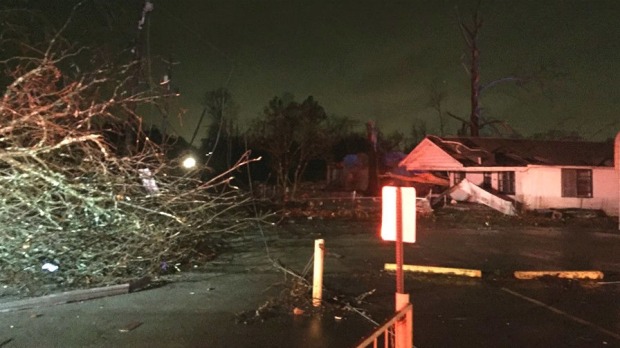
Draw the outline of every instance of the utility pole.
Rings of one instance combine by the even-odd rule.
[[[378,168],[377,161],[378,163],[377,154],[377,131],[376,126],[374,121],[371,120],[366,123],[367,133],[367,137],[371,147],[369,151],[369,156],[368,181],[367,194],[370,196],[376,196],[378,192]]]
[[[161,130],[163,136],[166,137],[167,133],[168,118],[170,110],[169,99],[172,95],[177,93],[172,91],[172,76],[174,66],[180,64],[180,62],[174,61],[171,55],[168,60],[162,58],[162,60],[166,65],[166,74],[164,75],[159,85],[163,87],[165,98],[164,106],[162,112],[162,123]]]

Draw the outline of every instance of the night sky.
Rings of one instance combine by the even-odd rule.
[[[431,86],[445,93],[444,110],[466,118],[469,114],[469,79],[462,65],[466,47],[458,26],[456,7],[464,20],[469,20],[476,1],[465,1],[303,0],[243,0],[155,1],[149,29],[151,57],[155,70],[164,68],[160,58],[172,57],[181,64],[174,66],[173,84],[182,94],[177,105],[186,110],[182,123],[173,119],[170,128],[186,138],[190,138],[202,110],[201,101],[204,93],[222,86],[230,90],[238,107],[238,118],[242,127],[259,114],[271,98],[290,92],[300,101],[311,95],[331,114],[353,118],[365,122],[372,119],[385,134],[398,129],[408,137],[415,118],[426,123],[429,133],[439,134],[438,115],[428,104]],[[520,87],[507,83],[488,91],[481,99],[484,117],[503,120],[524,136],[556,129],[568,132],[576,131],[587,140],[601,140],[612,137],[620,130],[620,46],[620,1],[507,0],[482,2],[481,13],[484,20],[480,38],[482,83],[508,76],[524,76],[536,73],[543,78],[541,83],[530,83]],[[450,118],[446,133],[455,134],[460,123]]]

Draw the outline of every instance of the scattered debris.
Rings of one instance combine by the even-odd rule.
[[[256,317],[260,317],[262,313],[268,309],[271,304],[270,301],[266,301],[263,305],[259,306],[259,308],[255,311],[255,315]]]
[[[268,300],[260,306],[255,310],[251,311],[246,311],[236,314],[236,323],[249,324],[259,322],[263,322],[267,319],[274,316],[279,312],[282,311],[282,307],[278,304],[276,300]]]
[[[418,173],[405,176],[406,175],[400,175],[389,172],[379,177],[386,178],[395,179],[406,182],[411,183],[415,183],[430,184],[445,187],[449,187],[449,179],[435,175],[431,173]]]
[[[9,338],[5,340],[0,342],[0,347],[3,347],[8,344],[14,340],[14,338]]]
[[[433,214],[433,209],[431,205],[431,203],[428,197],[420,197],[416,198],[416,213],[420,216],[429,216]]]
[[[59,268],[60,267],[56,265],[51,263],[46,263],[42,266],[42,270],[44,270],[48,271],[52,273],[58,270]]]
[[[485,205],[507,215],[516,215],[517,213],[513,202],[506,200],[487,191],[470,182],[470,181],[465,178],[460,182],[441,194],[440,199],[446,196],[448,196],[457,201],[462,201],[478,203]]]
[[[143,168],[138,170],[140,179],[141,179],[142,183],[142,184],[148,193],[152,195],[157,195],[159,192],[159,188],[156,182],[150,169],[148,168]]]
[[[335,258],[339,259],[344,257],[344,256],[338,253],[333,252],[329,251],[326,251],[326,256],[334,257]]]
[[[551,219],[554,220],[560,220],[564,217],[563,216],[562,212],[555,210],[551,212]]]
[[[361,294],[355,298],[356,303],[360,303],[367,297],[375,293],[376,289],[372,289],[372,290],[365,292]]]
[[[597,282],[598,285],[615,285],[620,284],[620,281],[610,281],[606,282]]]
[[[139,321],[133,321],[123,326],[125,327],[120,328],[119,331],[120,332],[124,333],[132,331],[141,326],[143,323]]]

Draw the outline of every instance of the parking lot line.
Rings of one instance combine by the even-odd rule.
[[[423,273],[446,274],[480,278],[482,276],[482,272],[480,270],[468,269],[457,268],[439,267],[430,266],[412,265],[403,265],[403,271]],[[396,264],[392,263],[386,263],[383,268],[388,271],[396,271]]]
[[[616,333],[601,327],[589,321],[579,318],[554,307],[509,289],[502,286],[501,290],[519,298],[547,309],[550,311],[572,320],[583,325],[588,326],[600,332],[608,335],[620,341],[620,335]]]
[[[514,274],[515,278],[520,279],[533,279],[548,276],[571,279],[590,279],[594,280],[603,279],[604,275],[602,272],[598,271],[515,271]]]

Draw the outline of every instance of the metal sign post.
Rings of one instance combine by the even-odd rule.
[[[615,138],[614,143],[614,165],[617,176],[618,184],[618,214],[619,212],[618,221],[618,228],[620,231],[620,132],[618,132]]]
[[[396,191],[396,217],[395,221],[396,229],[395,227],[396,237],[396,281],[396,293],[403,294],[404,292],[404,284],[403,265],[404,255],[403,238],[402,215],[402,192],[399,188]],[[400,308],[396,308],[397,312]]]

